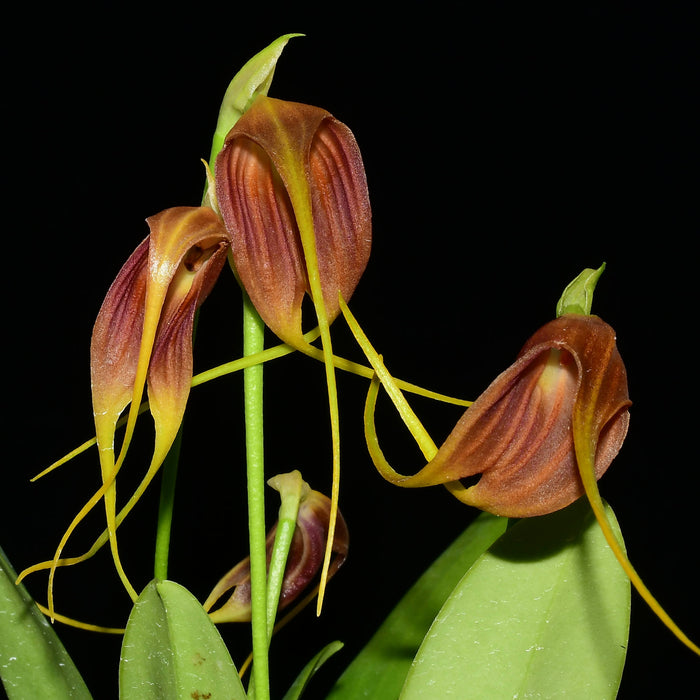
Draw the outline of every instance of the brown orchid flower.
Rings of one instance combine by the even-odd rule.
[[[519,354],[516,362],[495,379],[467,410],[430,462],[414,476],[398,477],[385,470],[381,473],[399,486],[412,487],[444,484],[479,475],[478,483],[455,492],[463,502],[499,515],[523,517],[545,514],[561,509],[583,495],[584,491],[578,469],[574,438],[575,431],[586,430],[587,443],[595,456],[595,472],[597,480],[606,471],[624,441],[629,421],[629,400],[625,367],[617,349],[614,330],[597,316],[567,314],[547,324],[531,337]]]
[[[317,107],[260,96],[229,132],[216,164],[216,186],[219,209],[232,240],[232,255],[239,278],[263,320],[282,340],[296,347],[306,344],[302,337],[301,314],[304,295],[310,293],[317,311],[330,323],[339,314],[338,291],[347,301],[352,295],[367,264],[371,246],[371,213],[364,169],[358,146],[350,130],[326,111]]]
[[[91,373],[94,417],[103,484],[75,518],[63,536],[52,561],[37,565],[23,572],[23,576],[36,569],[49,568],[49,609],[53,615],[53,578],[56,566],[79,562],[89,555],[61,561],[61,553],[72,532],[99,500],[104,499],[108,534],[117,571],[133,600],[137,597],[120,564],[116,541],[116,528],[133,507],[160,467],[174,440],[182,420],[192,377],[192,335],[195,312],[209,293],[225,261],[229,242],[228,234],[214,211],[207,207],[176,207],[147,218],[150,234],[136,249],[121,269],[106,295],[94,326],[91,347]],[[123,464],[147,383],[149,406],[155,425],[155,443],[151,464],[139,487],[117,516],[115,477]],[[125,432],[119,451],[115,451],[115,434],[118,418],[130,403]]]

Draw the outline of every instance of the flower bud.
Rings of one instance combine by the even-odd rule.
[[[323,564],[331,510],[331,500],[322,493],[312,490],[304,482],[296,520],[296,525],[284,573],[278,608],[283,609],[293,602],[317,578]],[[249,621],[251,617],[250,560],[248,556],[228,572],[218,583],[204,603],[205,610],[209,610],[226,592],[233,588],[233,592],[222,606],[209,614],[215,623]],[[349,539],[347,527],[342,515],[338,513],[333,542],[334,557],[328,573],[329,579],[343,563],[347,555]],[[277,527],[277,523],[268,533],[266,541],[268,562],[273,548]],[[274,486],[274,478],[269,483]]]

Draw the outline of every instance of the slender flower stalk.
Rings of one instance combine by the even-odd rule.
[[[265,700],[269,697],[269,674],[267,620],[267,578],[265,524],[264,426],[263,409],[263,364],[248,366],[244,371],[244,394],[249,543],[250,547],[250,587],[253,655],[255,660],[252,679],[258,698]],[[264,346],[264,323],[246,295],[244,301],[243,335],[244,339],[244,357],[261,352]]]

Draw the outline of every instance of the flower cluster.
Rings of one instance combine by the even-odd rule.
[[[120,564],[116,530],[161,467],[181,426],[192,382],[194,317],[229,259],[233,273],[267,327],[291,348],[319,357],[304,334],[302,311],[305,296],[310,297],[318,324],[328,381],[334,453],[332,497],[328,498],[304,484],[293,519],[294,529],[280,592],[280,608],[286,607],[320,576],[319,592],[347,557],[349,531],[338,509],[339,436],[333,371],[339,360],[332,354],[329,327],[343,312],[372,366],[366,414],[366,433],[370,456],[381,475],[396,486],[412,488],[444,485],[462,502],[493,514],[515,518],[538,516],[562,509],[585,494],[622,565],[650,604],[654,605],[615,538],[601,506],[596,484],[621,449],[629,424],[629,399],[626,373],[611,326],[590,312],[590,294],[600,271],[587,270],[566,290],[556,318],[533,334],[510,367],[500,374],[464,413],[440,448],[426,446],[426,465],[411,476],[394,471],[382,454],[374,425],[374,407],[382,384],[406,416],[410,415],[397,384],[359,329],[346,306],[367,266],[372,242],[371,211],[364,167],[358,146],[350,129],[322,108],[267,97],[266,90],[246,88],[242,108],[224,136],[204,206],[170,208],[147,219],[150,231],[124,265],[109,290],[96,320],[91,344],[91,373],[94,419],[103,484],[67,530],[52,561],[42,568],[51,568],[48,610],[53,611],[51,581],[67,540],[84,515],[102,499],[106,508],[107,534],[118,573],[134,601],[138,596]],[[140,486],[120,512],[116,506],[116,484],[146,395],[155,428],[154,455]],[[215,622],[251,619],[250,560],[246,558],[221,579],[204,605],[207,611],[231,589],[229,600],[210,614]],[[128,406],[124,435],[118,448],[114,436]],[[267,533],[268,555],[276,542],[277,526]]]

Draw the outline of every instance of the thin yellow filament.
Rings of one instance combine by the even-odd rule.
[[[84,630],[109,634],[124,634],[125,630],[124,628],[118,628],[108,627],[82,622],[55,612],[51,613],[48,608],[38,603],[35,603],[41,612],[55,620],[64,624]]]
[[[332,451],[332,470],[331,501],[327,542],[321,574],[317,604],[317,616],[321,613],[331,560],[333,543],[338,512],[340,472],[340,432],[337,387],[329,323],[326,311],[315,248],[315,236],[309,207],[307,216],[296,214],[304,250],[310,288],[321,336],[330,414]],[[295,213],[300,210],[295,206]]]
[[[574,423],[574,435],[577,463],[586,494],[598,523],[609,546],[634,587],[642,598],[661,621],[681,642],[695,653],[700,656],[700,647],[687,636],[672,619],[651,593],[632,565],[622,547],[615,536],[607,516],[595,476],[595,468],[594,464],[596,447],[595,442],[586,437],[590,434],[590,425],[578,425]]]
[[[386,368],[381,357],[376,351],[354,317],[344,300],[340,298],[340,308],[353,335],[363,351],[378,379],[384,387],[405,424],[425,457],[429,462],[437,452],[437,447],[429,434],[403,395],[397,383]]]
[[[266,362],[289,354],[299,350],[313,359],[323,362],[323,351],[310,344],[319,337],[321,331],[317,328],[303,335],[308,345],[298,349],[287,344],[281,344],[245,358],[240,358],[206,370],[193,376],[191,386],[192,388],[235,372],[251,364]],[[396,385],[403,391],[448,404],[466,407],[472,405],[470,401],[436,392],[398,378],[392,378]],[[50,465],[29,480],[33,482],[47,475],[59,467],[96,445],[96,437],[92,437]],[[336,355],[333,355],[333,364],[337,369],[369,379],[375,374],[372,368]],[[143,401],[139,408],[139,415],[147,411],[149,407],[148,401]],[[125,415],[116,423],[117,428],[123,427],[127,419]]]

